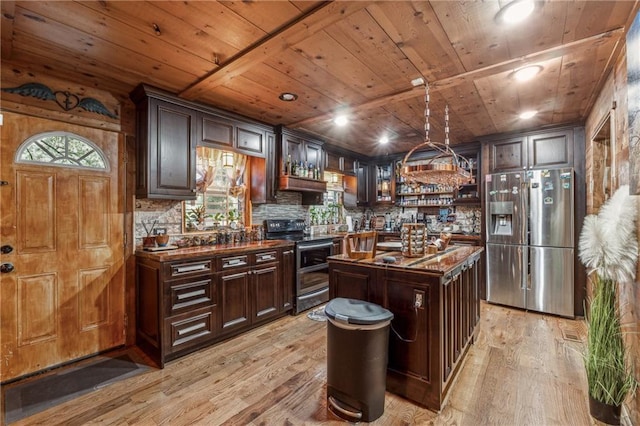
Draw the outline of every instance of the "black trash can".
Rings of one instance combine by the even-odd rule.
[[[384,411],[389,332],[389,327],[394,314],[379,305],[359,300],[342,298],[334,298],[326,305],[325,312],[328,318],[327,341],[327,403],[330,410],[339,417],[349,421],[372,421],[380,417]]]

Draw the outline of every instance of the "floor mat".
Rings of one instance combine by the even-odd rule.
[[[5,423],[10,423],[22,419],[61,403],[68,401],[117,381],[133,376],[149,369],[146,365],[134,361],[130,355],[126,353],[113,357],[99,356],[93,361],[84,362],[78,366],[63,367],[46,374],[39,378],[25,379],[24,383],[20,382],[5,386],[4,395]]]
[[[327,321],[327,317],[325,311],[325,306],[323,306],[310,311],[307,315],[308,318],[315,321]]]

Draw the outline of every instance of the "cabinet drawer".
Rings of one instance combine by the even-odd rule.
[[[261,264],[270,262],[274,262],[278,260],[278,255],[277,251],[271,251],[267,252],[263,252],[257,253],[255,255],[255,263],[257,264]]]
[[[193,280],[186,282],[169,282],[165,284],[165,301],[166,316],[173,316],[188,311],[216,304],[216,290],[213,275],[199,280]]]
[[[179,262],[173,263],[167,265],[168,271],[166,270],[167,278],[173,278],[191,276],[200,274],[204,275],[213,271],[213,259],[204,259],[205,260]]]
[[[216,330],[215,323],[215,310],[211,308],[204,308],[199,310],[171,318],[165,320],[165,334],[167,338],[165,350],[167,354],[186,349],[191,346],[195,346],[213,338]]]
[[[240,255],[236,256],[223,257],[219,258],[218,261],[219,270],[227,270],[235,268],[244,267],[249,265],[249,259],[248,255]]]

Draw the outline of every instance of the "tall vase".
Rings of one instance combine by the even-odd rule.
[[[597,420],[604,423],[611,425],[620,425],[621,407],[620,405],[616,406],[607,404],[594,399],[593,397],[589,396],[589,407],[591,416]]]

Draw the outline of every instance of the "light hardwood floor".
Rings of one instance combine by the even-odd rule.
[[[291,425],[344,424],[326,410],[326,323],[313,321],[302,315],[282,319],[236,338],[169,363],[163,370],[156,369],[117,383],[25,419],[15,424],[37,424],[194,425]],[[412,425],[417,424],[454,425],[584,425],[595,424],[589,416],[581,349],[586,330],[584,322],[504,308],[483,303],[479,337],[471,348],[459,377],[441,413],[434,413],[387,392],[384,415],[371,425]]]

